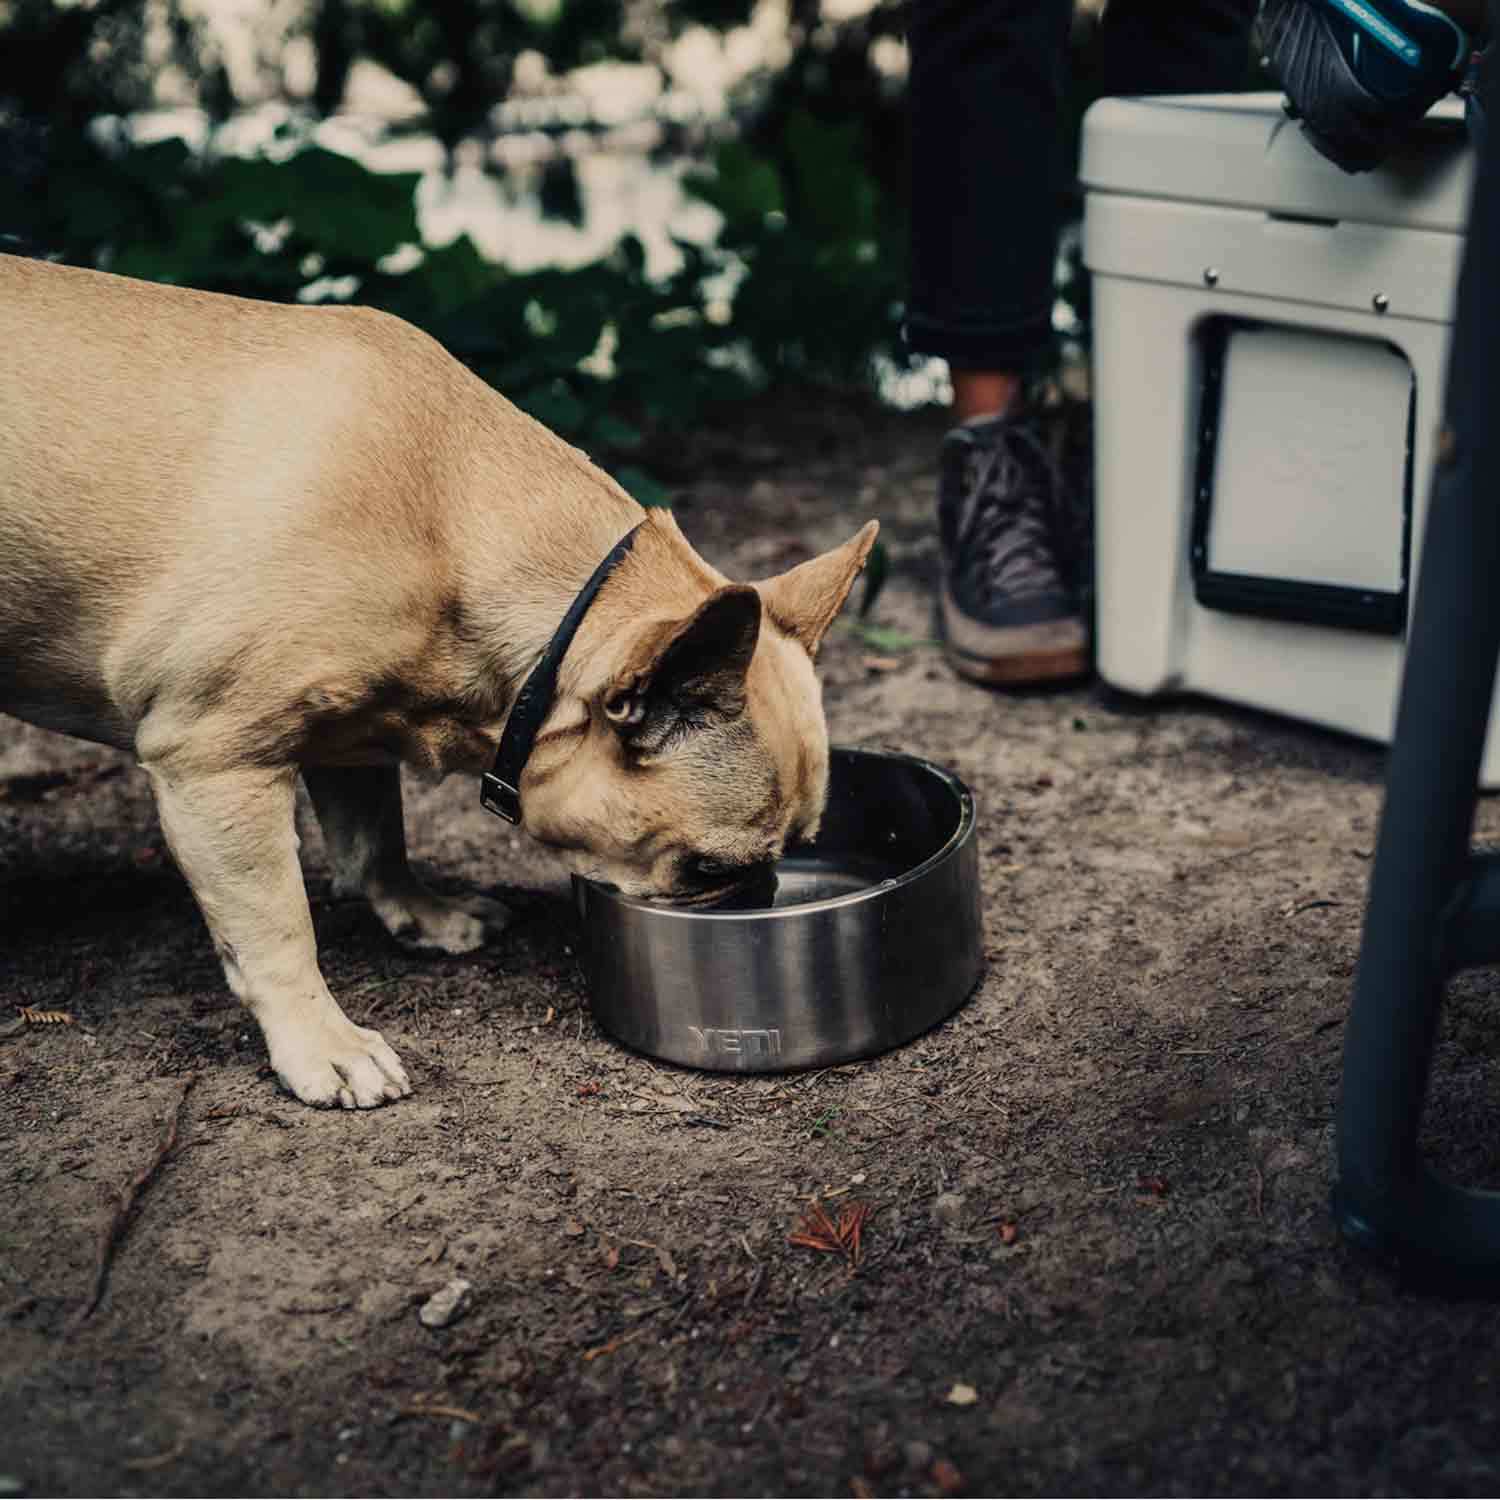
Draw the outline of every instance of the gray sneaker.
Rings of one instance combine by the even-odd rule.
[[[966,423],[947,434],[942,447],[938,515],[945,564],[939,611],[947,655],[956,672],[986,684],[1024,685],[1077,677],[1089,671],[1089,634],[1078,602],[1060,567],[1061,482],[1057,467],[1037,431],[1034,416],[1021,409],[1017,414]]]

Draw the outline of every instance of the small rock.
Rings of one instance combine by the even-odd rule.
[[[435,1329],[444,1328],[454,1321],[465,1308],[472,1292],[472,1283],[462,1278],[455,1278],[431,1296],[418,1313],[419,1320],[424,1326]]]
[[[966,1199],[962,1194],[948,1192],[938,1195],[933,1204],[933,1215],[941,1223],[950,1227],[956,1227],[962,1223],[966,1215]]]
[[[923,1440],[909,1440],[902,1445],[903,1454],[909,1467],[915,1470],[926,1471],[932,1462],[933,1452],[931,1445]]]
[[[939,1458],[933,1462],[931,1470],[931,1479],[943,1495],[957,1495],[966,1482],[960,1470],[946,1458]]]
[[[1263,1169],[1266,1175],[1271,1175],[1304,1168],[1310,1165],[1312,1160],[1310,1153],[1302,1149],[1292,1142],[1285,1142],[1277,1145],[1268,1152],[1263,1163]]]
[[[976,1390],[969,1384],[962,1382],[954,1382],[945,1399],[947,1403],[956,1406],[965,1407],[973,1405],[978,1399]]]

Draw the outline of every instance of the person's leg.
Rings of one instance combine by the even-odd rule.
[[[987,683],[1024,683],[1076,675],[1088,669],[1085,621],[1058,564],[1060,478],[1021,396],[1025,376],[1052,355],[1053,266],[1064,177],[1062,115],[1071,0],[922,0],[911,13],[912,279],[907,335],[910,348],[948,361],[958,425],[945,443],[939,505],[945,573],[940,609],[949,659],[961,673]],[[1219,90],[1243,87],[1249,68],[1249,35],[1257,0],[1112,0],[1099,41],[1101,85],[1113,93]]]
[[[1088,668],[1088,641],[1077,603],[1064,584],[1056,559],[1057,476],[1018,402],[1024,377],[1051,356],[1054,257],[1061,184],[1060,124],[1071,0],[922,0],[909,11],[913,277],[905,332],[910,348],[948,361],[957,425],[943,445],[938,514],[945,562],[940,607],[947,654],[957,671],[982,682],[1026,683],[1077,675]]]
[[[1025,370],[1050,349],[1051,276],[1059,163],[1053,142],[1062,89],[1062,53],[1071,6],[1058,0],[937,0],[913,8],[910,25],[912,161],[912,297],[906,332],[914,350],[939,354],[949,361],[955,416],[961,421],[1003,413],[1018,395]],[[1028,205],[1020,223],[1009,211],[1012,204]],[[988,171],[969,172],[970,161],[990,163]]]
[[[1058,130],[1064,83],[1064,55],[1072,0],[922,0],[909,11],[911,169],[911,288],[905,333],[913,350],[942,356],[958,374],[969,370],[1020,374],[1047,356],[1051,346],[1052,272],[1060,178]]]
[[[1250,36],[1259,0],[1111,0],[1099,27],[1092,53],[1096,60],[1092,82],[1098,96],[1236,92],[1246,87],[1251,65]]]
[[[1020,394],[1023,378],[1019,372],[983,369],[975,370],[950,368],[950,379],[953,391],[952,410],[958,421],[964,422],[1005,413]]]

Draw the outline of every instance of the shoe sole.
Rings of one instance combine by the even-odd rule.
[[[1027,686],[1087,676],[1090,670],[1089,652],[1087,646],[1029,652],[998,658],[977,657],[963,652],[949,644],[944,651],[952,668],[968,680],[987,685]]]

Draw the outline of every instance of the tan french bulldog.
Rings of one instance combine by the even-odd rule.
[[[319,971],[292,812],[298,773],[310,789],[340,891],[362,891],[390,933],[409,946],[466,953],[505,923],[505,909],[481,897],[453,903],[423,888],[406,864],[398,763],[436,777],[489,766],[517,691],[598,563],[635,526],[635,544],[603,584],[563,659],[556,692],[520,781],[525,829],[577,871],[637,895],[694,901],[718,896],[817,829],[826,794],[827,740],[813,658],[875,540],[873,521],[843,546],[755,586],[733,584],[692,551],[668,513],[644,511],[604,473],[493,391],[411,325],[366,309],[274,306],[0,255],[0,712],[133,752],[149,774],[167,841],[203,912],[233,991],[258,1020],[280,1081],[307,1104],[371,1107],[411,1092],[403,1065],[378,1032],[352,1024]]]

